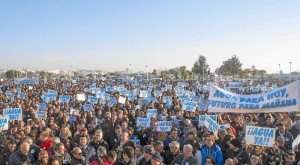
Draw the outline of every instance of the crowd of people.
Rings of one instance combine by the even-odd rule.
[[[22,120],[9,120],[9,130],[0,130],[0,164],[17,165],[89,165],[212,165],[260,165],[264,164],[281,165],[294,165],[300,161],[300,153],[297,148],[293,149],[292,144],[300,132],[300,113],[289,113],[285,112],[244,114],[236,113],[222,113],[214,114],[198,108],[194,111],[183,111],[182,103],[174,89],[179,86],[179,81],[133,81],[116,79],[104,80],[87,79],[78,81],[66,80],[51,80],[46,83],[42,81],[38,84],[32,85],[17,85],[8,80],[1,82],[0,103],[0,115],[4,109],[15,108],[22,108]],[[276,141],[273,147],[245,144],[245,126],[255,126],[276,128]],[[97,102],[92,104],[92,110],[84,111],[83,106],[89,103],[87,99],[79,101],[76,94],[85,94],[85,96],[97,96],[97,93],[92,92],[91,88],[105,89],[105,95],[118,100],[120,96],[126,98],[125,104],[117,102],[113,105],[109,105],[108,98],[102,97]],[[198,116],[203,114],[217,115],[217,121],[219,125],[228,124],[228,128],[219,130],[216,134],[211,132],[204,126],[198,126]],[[186,92],[207,100],[210,94],[207,88],[200,89],[197,87],[207,85],[207,82],[193,81],[186,81],[182,89]],[[151,126],[137,126],[137,117],[147,118],[147,109],[157,109],[156,117],[151,117]],[[156,123],[161,120],[172,121],[171,132],[158,132]],[[141,90],[148,91],[153,99],[142,105],[138,100],[142,99],[139,95]],[[53,100],[43,100],[43,96],[49,89],[57,92],[57,98]],[[258,84],[265,84],[265,80],[243,81],[243,87],[254,86]],[[268,80],[268,86],[275,84],[279,87],[288,84],[288,81]],[[69,95],[71,99],[67,102],[60,102],[59,96]],[[246,90],[232,90],[239,93],[248,94],[253,94],[250,88]],[[37,118],[36,111],[43,111],[48,112],[41,118]],[[135,93],[137,97],[133,100],[128,100],[128,92]],[[18,98],[17,87],[25,94],[25,98]],[[5,93],[12,90],[14,99],[7,98]],[[127,93],[118,91],[116,87],[120,87],[127,90]],[[46,102],[46,109],[40,109],[39,105]],[[163,96],[170,96],[171,100],[165,101]],[[114,87],[114,90],[106,90],[108,87]],[[221,82],[222,86],[226,87],[226,82]],[[153,93],[160,90],[159,95]]]

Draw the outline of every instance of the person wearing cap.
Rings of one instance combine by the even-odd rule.
[[[235,164],[240,165],[246,164],[248,161],[249,155],[243,148],[241,141],[238,139],[232,139],[229,144],[230,148],[226,150],[224,157],[224,159],[226,159],[230,158],[234,160]]]
[[[277,137],[282,136],[280,137],[284,137],[285,142],[284,146],[287,150],[291,150],[292,148],[292,144],[294,140],[293,136],[290,132],[285,129],[285,127],[284,123],[279,123],[278,125],[277,123],[278,129],[275,134],[275,136],[276,134],[275,139],[277,139]]]
[[[190,165],[196,165],[197,161],[195,157],[193,155],[193,147],[189,144],[187,144],[183,146],[183,153],[178,154],[174,160],[169,164],[172,165],[181,164],[185,165],[187,164]]]

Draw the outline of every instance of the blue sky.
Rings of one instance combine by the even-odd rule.
[[[205,56],[212,71],[235,53],[243,63],[243,68],[250,68],[253,64],[259,69],[265,69],[270,73],[278,72],[278,65],[281,64],[281,69],[285,72],[289,72],[289,62],[292,61],[292,71],[300,70],[300,1],[261,0],[249,1],[233,1],[229,0],[209,1],[196,0],[184,1],[180,0],[142,1],[129,0],[125,1],[79,1],[75,0],[53,1],[0,1],[0,68],[58,69],[73,69],[69,66],[85,69],[98,69],[106,71],[124,70],[131,64],[131,71],[146,71],[146,66],[150,72],[155,68],[172,68],[183,65],[190,69],[200,54]]]

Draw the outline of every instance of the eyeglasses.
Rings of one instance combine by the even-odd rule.
[[[258,160],[260,158],[258,157],[251,157],[251,159],[254,159]]]
[[[76,155],[82,155],[81,151],[80,153],[76,153]]]

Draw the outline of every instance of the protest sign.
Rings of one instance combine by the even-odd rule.
[[[242,88],[243,86],[242,82],[228,82],[228,87],[231,88]]]
[[[119,98],[118,102],[122,104],[125,104],[126,100],[126,98],[121,96],[119,96]]]
[[[296,148],[297,149],[300,142],[300,133],[293,142],[292,145],[292,150],[296,152]]]
[[[152,117],[156,118],[157,109],[147,109],[147,115],[146,113],[147,117],[147,118],[151,118]]]
[[[87,102],[94,104],[97,104],[98,102],[98,98],[94,96],[89,95],[88,98]]]
[[[137,117],[136,127],[137,126],[145,127],[149,128],[150,126],[150,122],[151,122],[149,118],[145,118]]]
[[[77,100],[80,101],[85,101],[86,99],[86,97],[84,93],[80,94],[77,94]]]
[[[150,99],[146,98],[142,98],[144,99],[140,99],[138,102],[138,104],[142,106],[143,105],[147,105],[150,101]]]
[[[25,94],[20,92],[20,94],[19,92],[17,96],[19,97],[17,98],[24,99],[25,99]]]
[[[160,132],[170,132],[171,130],[171,122],[169,121],[157,121],[157,131]]]
[[[208,103],[207,105],[208,101],[209,100],[201,99],[200,100],[198,106],[199,110],[205,110],[203,111],[207,110],[207,107]]]
[[[46,103],[39,103],[39,110],[43,110],[46,109]]]
[[[112,106],[118,102],[116,101],[115,97],[112,98],[111,97],[108,101],[109,105]]]
[[[216,121],[213,120],[210,116],[206,115],[204,123],[204,126],[210,131],[215,133],[217,130],[218,132],[219,126]]]
[[[279,112],[291,112],[300,110],[300,98],[298,84],[298,80],[290,84],[274,90],[270,92],[266,93],[259,94],[245,95],[237,94],[226,91],[211,84],[208,104],[208,112],[218,112],[241,113],[256,113]]]
[[[35,118],[43,119],[47,113],[46,111],[36,111]]]
[[[3,112],[3,117],[8,117],[9,120],[22,120],[22,109],[20,108],[12,108],[10,109],[4,109]]]
[[[9,121],[8,117],[1,117],[0,120],[0,130],[8,130],[8,122],[9,124],[8,120]]]
[[[83,105],[83,110],[85,111],[89,111],[93,110],[93,108],[92,104],[87,104]]]
[[[70,100],[70,96],[68,95],[63,95],[59,97],[59,102],[62,103],[69,102]]]
[[[216,122],[217,122],[217,115],[199,115],[199,121],[198,126],[201,127],[199,126],[204,126],[205,117],[208,116],[213,120]]]
[[[70,116],[69,119],[70,122],[72,123],[76,121],[76,117],[74,116]]]
[[[183,104],[182,109],[186,111],[189,111],[194,112],[195,111],[197,106],[197,102],[191,101],[184,101]]]
[[[245,134],[246,144],[257,145],[269,147],[273,147],[273,146],[275,143],[275,129],[273,128],[262,127],[250,126],[246,126],[246,130]]]
[[[140,97],[146,98],[147,96],[148,98],[148,91],[140,91]]]

